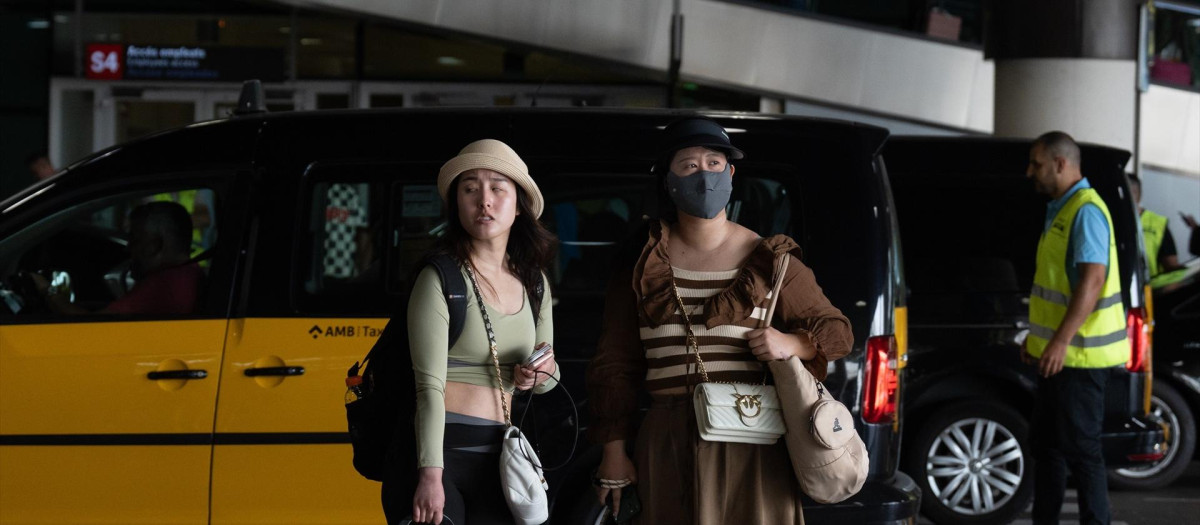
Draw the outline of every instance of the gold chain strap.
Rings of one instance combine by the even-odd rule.
[[[506,425],[512,427],[511,417],[504,389],[498,357],[498,345],[496,341],[494,330],[489,317],[471,264],[468,261],[465,266],[473,288],[483,319],[489,342],[490,351],[495,368],[501,401],[501,407],[503,412]]]
[[[693,350],[702,378],[704,382],[710,382],[704,363],[700,356],[697,339],[691,327],[691,321],[676,285],[674,277],[672,277],[671,283],[674,294],[681,313],[684,317],[687,340],[686,346]]]

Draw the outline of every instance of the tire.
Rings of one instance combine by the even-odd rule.
[[[1164,420],[1169,427],[1167,453],[1162,460],[1143,466],[1113,469],[1109,470],[1109,485],[1114,488],[1132,490],[1146,490],[1162,488],[1170,484],[1184,473],[1192,459],[1196,444],[1196,433],[1197,429],[1193,412],[1179,392],[1173,387],[1163,381],[1155,380],[1151,400],[1151,412]]]
[[[1032,496],[1033,467],[1031,452],[1027,441],[1028,421],[1008,406],[972,400],[940,409],[920,427],[915,439],[905,450],[904,470],[918,483],[922,491],[921,506],[923,514],[938,524],[992,524],[1009,523],[1027,506]]]

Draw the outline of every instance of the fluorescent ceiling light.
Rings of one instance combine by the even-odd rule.
[[[460,66],[465,63],[463,60],[456,57],[448,56],[442,56],[437,59],[438,64],[446,66]]]
[[[49,20],[43,19],[36,19],[30,20],[27,24],[28,28],[33,29],[45,29],[49,28],[50,24]]]

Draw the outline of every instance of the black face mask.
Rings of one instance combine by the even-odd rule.
[[[732,191],[732,166],[728,163],[722,172],[699,171],[687,176],[680,176],[668,171],[667,180],[668,194],[680,211],[692,216],[711,220],[724,210],[730,199]]]

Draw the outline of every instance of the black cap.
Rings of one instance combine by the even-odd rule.
[[[704,118],[695,117],[677,120],[669,124],[664,130],[659,145],[659,151],[663,154],[671,154],[681,149],[697,146],[701,146],[725,152],[729,159],[735,160],[744,158],[744,153],[732,145],[728,135],[724,128],[714,121]]]

